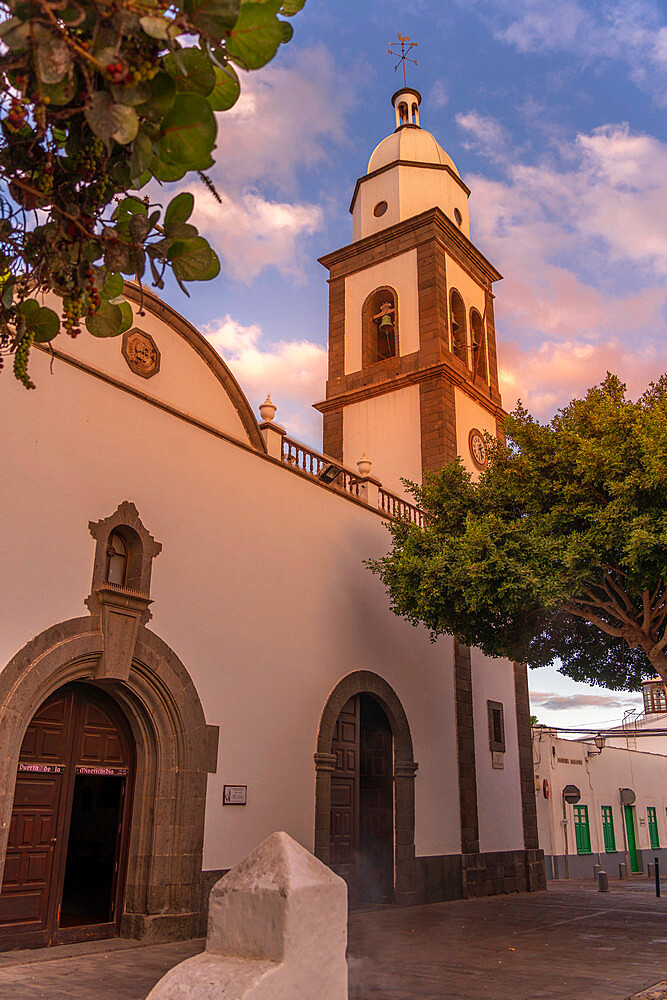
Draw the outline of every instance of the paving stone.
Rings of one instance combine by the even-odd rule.
[[[349,922],[349,1000],[618,1000],[667,1000],[667,896],[657,899],[641,884],[612,882],[609,893],[599,894],[591,881],[551,883],[548,892],[465,900],[402,908],[389,906],[352,911]],[[145,946],[117,939],[34,951],[0,953],[0,1000],[143,1000],[157,980],[172,966],[203,949],[203,940]],[[312,1000],[322,1000],[314,983]]]

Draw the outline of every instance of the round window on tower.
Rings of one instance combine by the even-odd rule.
[[[386,212],[388,207],[388,203],[383,200],[376,204],[373,210],[373,214],[375,217],[379,217],[383,216]]]
[[[463,219],[461,211],[457,208],[455,208],[454,213],[455,220],[457,225],[461,227]]]

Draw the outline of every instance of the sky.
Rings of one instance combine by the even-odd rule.
[[[263,71],[242,75],[242,96],[233,110],[220,116],[216,165],[210,172],[222,200],[220,206],[199,182],[188,185],[198,199],[194,219],[220,255],[223,273],[213,282],[192,286],[190,299],[170,284],[163,296],[202,330],[230,366],[255,408],[269,391],[278,407],[277,419],[295,437],[321,447],[321,420],[310,404],[324,397],[328,295],[325,272],[316,258],[352,240],[349,199],[375,145],[395,128],[390,99],[401,80],[386,49],[399,31],[418,43],[408,82],[422,92],[421,122],[449,152],[470,190],[471,239],[505,277],[496,287],[495,309],[503,406],[511,411],[519,397],[536,417],[548,421],[559,407],[614,370],[635,396],[667,367],[667,5],[653,0],[410,0],[311,0],[293,21],[295,37]],[[532,711],[547,724],[594,726],[617,723],[641,699],[569,682],[551,668],[531,673]]]

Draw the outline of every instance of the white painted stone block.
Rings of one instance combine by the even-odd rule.
[[[346,955],[347,932],[347,888],[345,882],[284,832],[278,832],[270,836],[211,889],[206,951],[171,969],[156,985],[146,1000],[348,1000]]]

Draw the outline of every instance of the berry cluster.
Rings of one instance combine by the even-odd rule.
[[[14,133],[19,133],[25,124],[26,114],[26,110],[25,106],[21,100],[13,97],[10,109],[4,121],[4,125],[7,130]]]
[[[34,384],[29,377],[27,371],[27,365],[30,348],[34,338],[34,332],[26,332],[19,342],[15,350],[13,367],[15,376],[28,389],[35,388]]]
[[[73,338],[77,337],[81,333],[80,320],[85,310],[85,292],[78,289],[63,297],[63,307],[62,320],[65,331]]]
[[[88,264],[85,271],[86,281],[86,292],[88,296],[89,306],[87,311],[89,316],[93,316],[100,304],[100,294],[95,284],[93,268]]]

